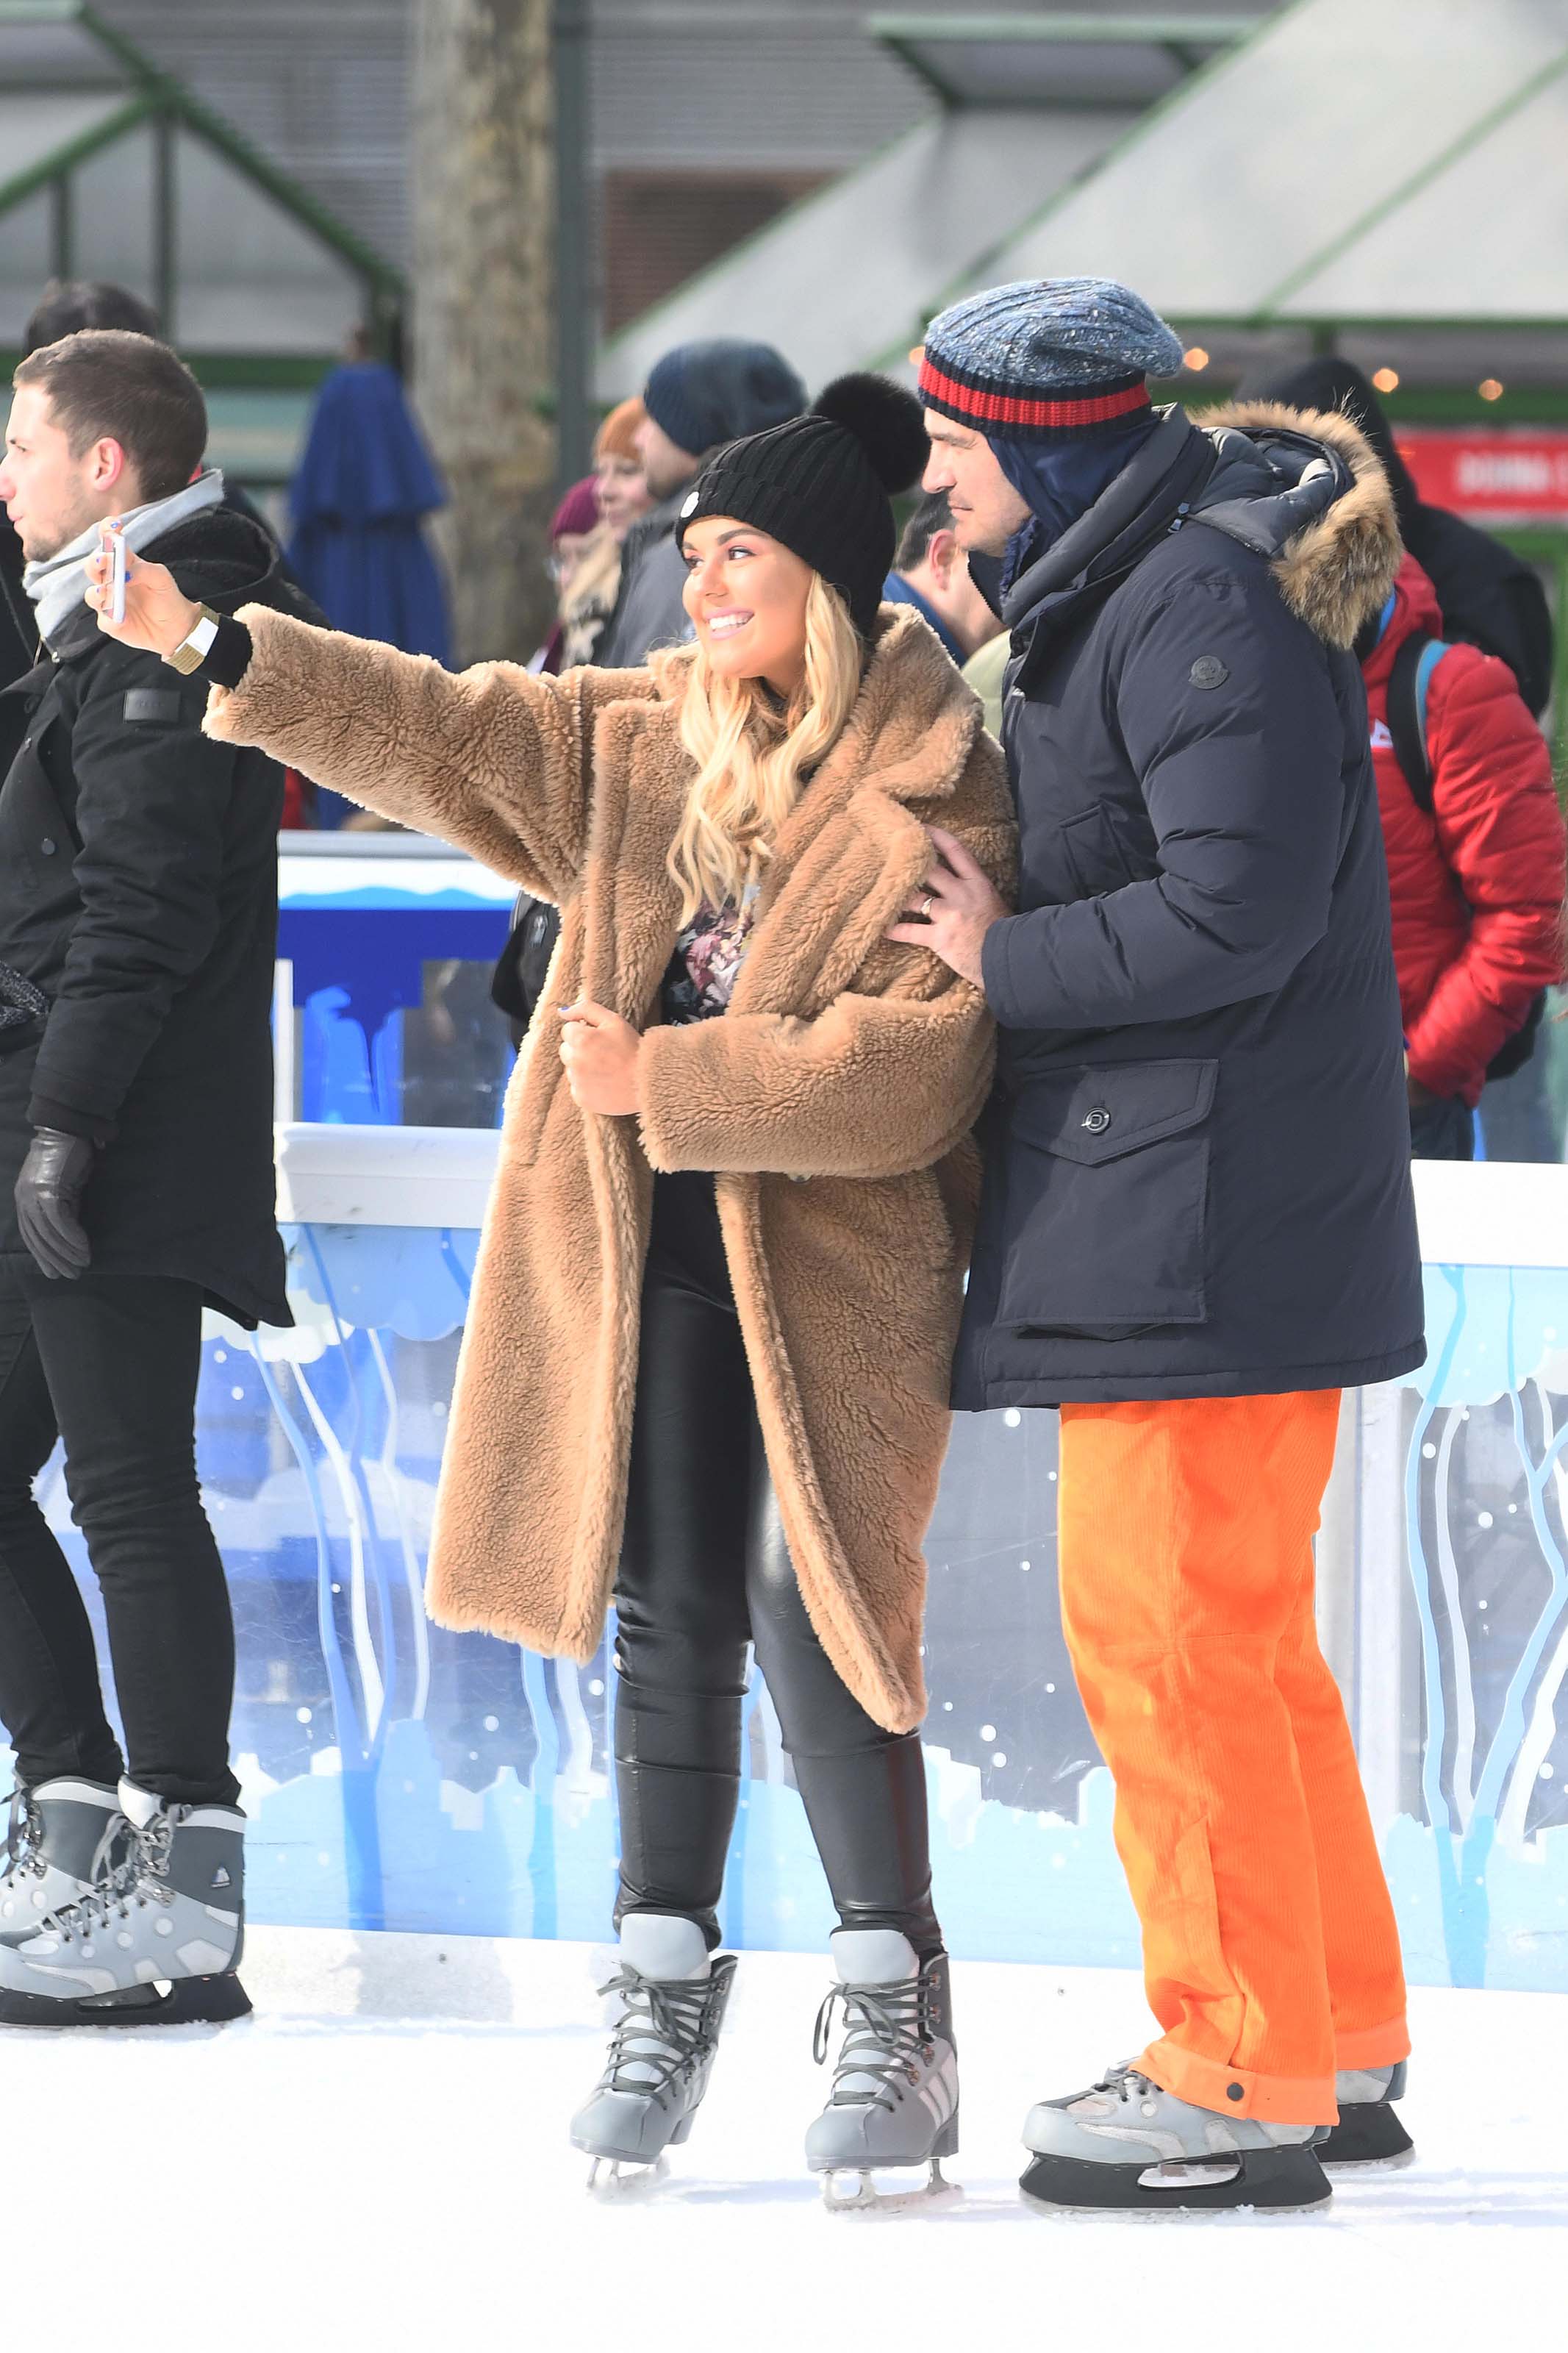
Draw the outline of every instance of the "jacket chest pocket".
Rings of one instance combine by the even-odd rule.
[[[1004,1211],[1005,1259],[998,1320],[1015,1328],[1116,1338],[1158,1326],[1202,1324],[1206,1318],[1206,1232],[1210,1144],[1206,1130],[1219,1068],[1216,1060],[1155,1061],[1065,1070],[1030,1081],[1012,1107],[1007,1134]]]
[[[30,725],[0,792],[0,858],[17,861],[31,877],[38,902],[46,903],[57,895],[73,895],[73,864],[79,845],[52,775],[59,732],[52,715]]]
[[[1065,820],[1060,832],[1062,855],[1079,897],[1097,897],[1117,891],[1138,878],[1115,818],[1107,808],[1096,805]]]

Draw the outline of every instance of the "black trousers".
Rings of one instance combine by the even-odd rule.
[[[922,1956],[942,1947],[931,1903],[926,1791],[919,1735],[894,1736],[879,1726],[845,1687],[813,1631],[789,1558],[764,1462],[754,1398],[725,1261],[711,1176],[659,1176],[646,1276],[626,1533],[617,1590],[616,1761],[623,1842],[616,1923],[635,1910],[684,1915],[700,1922],[711,1947],[721,1940],[716,1911],[738,1795],[749,1642],[767,1685],[842,1926],[900,1930]]]
[[[175,1802],[237,1803],[239,1788],[228,1767],[227,1734],[234,1683],[234,1629],[222,1562],[200,1499],[195,1460],[195,1401],[200,1361],[201,1296],[194,1284],[92,1268],[75,1281],[51,1281],[14,1257],[0,1261],[0,1714],[27,1786],[64,1774],[112,1784],[126,1768],[139,1785]],[[67,1489],[102,1592],[128,1757],[124,1760],[107,1720],[89,1622],[75,1579],[34,1498],[34,1482],[59,1436],[65,1440]]]

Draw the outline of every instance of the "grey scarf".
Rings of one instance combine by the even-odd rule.
[[[37,607],[40,636],[47,644],[83,600],[86,586],[84,565],[98,551],[100,525],[94,523],[53,556],[28,563],[24,571],[24,591]],[[224,478],[220,470],[209,469],[175,494],[127,512],[119,519],[129,548],[139,553],[182,521],[221,505],[224,496]]]

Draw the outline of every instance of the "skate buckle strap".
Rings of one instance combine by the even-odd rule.
[[[717,1998],[723,1990],[723,1979],[658,1980],[646,1978],[627,1964],[598,1989],[602,1996],[619,1995],[625,2007],[616,2024],[600,2088],[661,2098],[678,2077],[699,2064],[712,2045],[708,2023]],[[664,2049],[631,2047],[637,2043],[664,2045]]]
[[[9,1815],[5,1843],[7,1874],[20,1876],[29,1872],[41,1877],[46,1867],[42,1857],[43,1823],[29,1789],[19,1782],[9,1794]]]
[[[931,2054],[923,1979],[914,1978],[882,1986],[833,1985],[820,2006],[814,2032],[813,2054],[818,2066],[826,2063],[835,2006],[843,2005],[845,2038],[835,2070],[831,2105],[873,2105],[892,2112],[903,2094],[903,2086],[921,2081],[917,2061]],[[842,2090],[845,2078],[861,2076],[880,2087],[873,2092]]]

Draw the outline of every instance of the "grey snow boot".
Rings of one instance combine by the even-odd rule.
[[[1325,2168],[1396,2168],[1409,2164],[1415,2158],[1414,2142],[1391,2103],[1403,2097],[1406,2088],[1407,2063],[1402,2061],[1393,2067],[1374,2070],[1341,2070],[1336,2078],[1336,2095],[1340,2112],[1339,2122],[1317,2144],[1317,2158]]]
[[[243,1814],[231,1807],[172,1804],[126,1780],[119,1786],[125,1852],[96,1886],[58,1909],[19,1943],[0,1945],[0,2024],[37,2026],[127,2026],[235,2019],[251,2007],[236,1974],[243,1945]]]
[[[620,2179],[622,2166],[654,2167],[668,2147],[685,2143],[706,2089],[737,1963],[733,1956],[710,1957],[699,1924],[681,1915],[631,1912],[623,1921],[620,1933],[621,1968],[600,1992],[618,1997],[621,2006],[604,2073],[591,2097],[571,2120],[571,2141],[593,2158],[588,2185],[595,2186],[602,2161],[610,2164],[612,2182]]]
[[[13,1946],[31,1936],[50,1915],[82,1896],[106,1874],[124,1829],[116,1788],[60,1776],[30,1789],[20,1785],[12,1792],[4,1872],[0,1872],[0,1946]]]
[[[1090,2091],[1033,2107],[1022,2135],[1034,2158],[1020,2182],[1026,2194],[1052,2205],[1146,2212],[1247,2207],[1298,2210],[1327,2202],[1332,2194],[1313,2146],[1322,2127],[1269,2123],[1224,2115],[1184,2102],[1131,2067],[1113,2069]]]
[[[805,2154],[809,2169],[823,2175],[825,2201],[837,2210],[896,2202],[878,2196],[869,2178],[875,2169],[929,2166],[929,2179],[915,2195],[923,2197],[945,2189],[940,2160],[958,2151],[959,2092],[947,1956],[940,1952],[921,1962],[909,1940],[896,1930],[838,1930],[830,1939],[837,1980],[821,2006],[816,2028],[815,2054],[819,2064],[826,2061],[834,2009],[842,2006],[845,2027],[829,2101],[806,2135]],[[848,2195],[837,2189],[837,2175],[858,2177]]]

